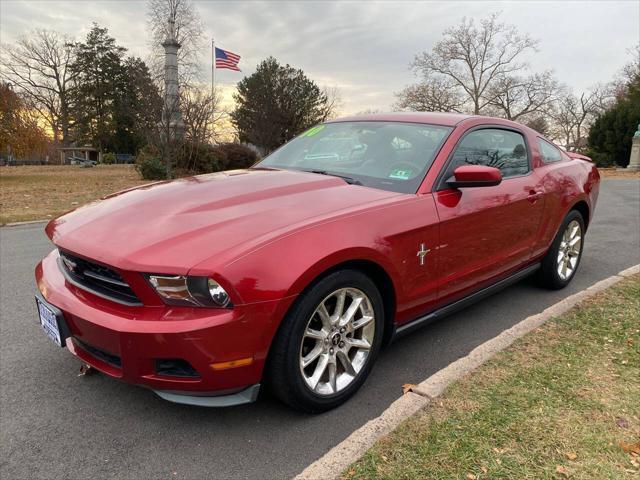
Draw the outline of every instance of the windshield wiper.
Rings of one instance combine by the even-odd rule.
[[[360,181],[355,179],[351,177],[341,175],[323,170],[303,170],[310,173],[322,174],[320,175],[334,176],[343,179],[347,184],[354,185],[363,185]]]

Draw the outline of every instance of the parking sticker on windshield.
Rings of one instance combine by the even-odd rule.
[[[303,134],[302,136],[309,137],[314,136],[325,128],[325,125],[320,125],[313,127]]]
[[[404,180],[406,180],[410,179],[412,171],[411,170],[395,169],[389,174],[389,178]]]

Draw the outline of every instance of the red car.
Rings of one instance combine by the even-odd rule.
[[[507,120],[454,114],[414,113],[358,116],[333,121],[313,127],[249,169],[216,173],[133,188],[80,208],[49,223],[45,230],[56,247],[36,268],[40,321],[46,333],[89,365],[110,376],[152,389],[163,398],[180,403],[213,406],[233,405],[255,400],[261,384],[267,384],[277,397],[295,408],[316,413],[335,407],[355,393],[367,377],[382,346],[396,336],[450,313],[534,272],[545,287],[564,288],[576,273],[599,191],[599,172],[587,158],[572,158],[532,129]]]

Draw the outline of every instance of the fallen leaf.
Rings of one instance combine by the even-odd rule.
[[[477,480],[477,476],[471,473],[469,473],[466,475],[466,479],[469,480]]]
[[[417,385],[413,384],[402,384],[403,394],[405,394],[412,391],[412,389]]]
[[[488,472],[488,468],[484,466],[482,466],[481,469],[482,472],[486,474]]]
[[[633,444],[628,443],[621,441],[620,440],[619,445],[626,453],[633,453],[640,454],[640,441]]]
[[[565,453],[565,455],[567,459],[572,461],[577,459],[577,454],[572,452],[567,452],[569,453]]]
[[[621,417],[617,417],[619,418],[616,418],[616,425],[621,428],[628,428],[629,426],[629,424],[627,420]]]
[[[565,466],[561,466],[563,465],[558,465],[556,468],[556,473],[563,476],[563,477],[567,478],[569,477],[569,473]]]
[[[78,376],[84,376],[92,374],[94,370],[90,365],[83,363],[80,367],[79,371]]]

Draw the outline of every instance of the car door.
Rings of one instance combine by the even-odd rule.
[[[468,294],[517,269],[529,260],[543,212],[543,201],[537,177],[532,170],[531,151],[524,135],[520,130],[499,126],[479,126],[466,132],[455,147],[439,178],[434,196],[440,221],[439,276],[441,282],[438,298],[439,303],[447,303]],[[494,166],[501,170],[503,180],[498,186],[451,189],[446,183],[457,166],[470,164]]]

